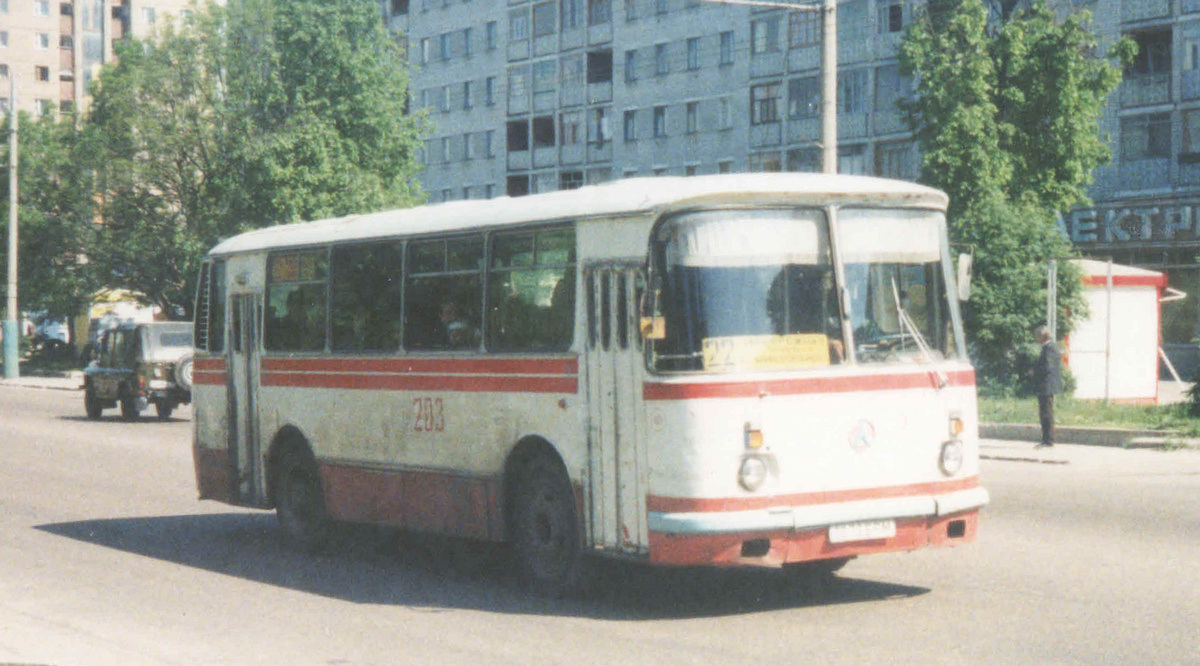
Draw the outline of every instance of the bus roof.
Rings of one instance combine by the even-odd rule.
[[[944,209],[949,201],[942,191],[910,182],[859,176],[800,173],[745,173],[684,177],[660,177],[624,179],[578,189],[518,197],[459,201],[264,228],[226,239],[213,248],[210,255],[228,255],[287,247],[307,246],[390,237],[461,231],[520,224],[678,210],[715,204],[808,205],[851,203]]]

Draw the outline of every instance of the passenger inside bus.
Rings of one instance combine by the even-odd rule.
[[[441,304],[439,318],[444,328],[445,339],[448,347],[452,349],[463,349],[476,346],[476,330],[464,319],[460,305],[453,301],[446,301]]]

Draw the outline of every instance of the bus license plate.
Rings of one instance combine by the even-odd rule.
[[[828,538],[830,543],[841,543],[891,538],[895,536],[896,532],[895,520],[890,519],[885,520],[873,520],[833,525],[829,527]]]

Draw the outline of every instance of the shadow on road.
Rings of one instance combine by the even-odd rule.
[[[621,562],[596,562],[592,592],[584,599],[552,600],[537,598],[524,592],[510,573],[502,547],[365,527],[342,527],[334,548],[317,556],[293,551],[278,538],[273,515],[262,513],[210,514],[99,520],[43,525],[38,530],[75,540],[260,583],[292,589],[359,604],[398,605],[429,610],[463,609],[518,614],[574,616],[610,620],[643,620],[712,617],[790,608],[856,603],[920,596],[929,589],[842,577],[801,579],[768,569],[666,569]]]

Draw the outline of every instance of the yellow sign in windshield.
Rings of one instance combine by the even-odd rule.
[[[792,334],[786,335],[737,336],[705,338],[702,349],[704,368],[711,371],[732,371],[752,369],[778,369],[808,366],[826,366],[831,364],[828,337],[823,334]]]

